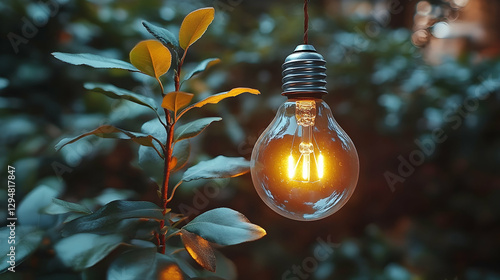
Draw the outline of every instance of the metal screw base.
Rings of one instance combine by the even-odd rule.
[[[295,48],[293,53],[288,56],[282,66],[283,70],[282,88],[283,90],[282,95],[286,96],[289,98],[321,98],[321,96],[327,93],[326,86],[326,62],[321,54],[317,53],[315,49],[312,45],[300,45]]]

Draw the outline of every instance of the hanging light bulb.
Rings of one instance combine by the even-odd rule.
[[[251,157],[251,174],[256,191],[265,203],[276,212],[290,219],[307,221],[320,219],[328,216],[339,210],[351,196],[357,184],[359,169],[359,162],[357,152],[352,141],[335,120],[329,107],[321,98],[326,92],[326,62],[313,46],[306,43],[298,46],[292,54],[287,57],[283,66],[283,94],[289,99],[279,108],[275,118],[256,142]],[[305,43],[307,34],[306,28]]]

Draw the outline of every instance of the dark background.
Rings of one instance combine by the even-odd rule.
[[[239,279],[280,279],[290,269],[289,279],[500,279],[500,60],[500,2],[491,0],[407,1],[312,1],[310,5],[310,41],[327,60],[329,93],[325,98],[338,122],[355,142],[360,160],[360,175],[357,188],[349,202],[337,213],[318,222],[298,222],[285,219],[267,208],[254,191],[250,175],[216,182],[217,194],[208,198],[208,206],[198,200],[215,182],[201,182],[185,186],[172,204],[172,208],[201,205],[201,212],[217,207],[230,207],[246,215],[250,220],[266,229],[268,235],[258,241],[220,249],[236,266]],[[221,57],[221,63],[188,84],[185,90],[201,95],[215,93],[241,86],[256,88],[263,93],[259,96],[240,96],[191,113],[187,118],[222,116],[224,121],[213,125],[194,141],[190,163],[220,155],[250,157],[252,146],[285,98],[280,96],[281,66],[285,57],[302,41],[302,1],[221,0],[211,1],[112,1],[58,1],[55,13],[47,12],[43,1],[3,0],[0,4],[0,139],[0,165],[15,164],[18,176],[18,198],[23,196],[45,179],[61,175],[66,189],[61,198],[72,201],[95,197],[105,191],[118,197],[157,201],[155,186],[137,166],[136,147],[126,142],[89,139],[56,153],[53,147],[62,136],[89,130],[106,121],[134,131],[153,116],[125,104],[85,91],[83,82],[106,82],[151,96],[158,90],[153,79],[147,79],[118,70],[101,70],[65,64],[53,58],[50,52],[95,53],[128,61],[128,53],[137,42],[151,37],[140,24],[143,19],[162,25],[176,34],[184,16],[193,10],[208,6],[216,7],[216,17],[205,36],[190,49],[187,61],[196,62],[209,57]],[[419,150],[416,140],[432,143],[432,151],[407,174],[400,173],[399,166]],[[35,264],[39,254],[20,268],[27,280],[55,273]],[[322,244],[318,239],[337,243],[327,260],[317,262],[313,251]],[[13,33],[26,38],[15,50],[8,38]],[[437,144],[430,136],[439,128],[447,140]],[[389,172],[401,178],[391,186],[385,178]],[[26,21],[37,24],[26,36]],[[302,272],[294,275],[293,266],[299,266]]]

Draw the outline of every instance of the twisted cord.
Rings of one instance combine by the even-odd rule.
[[[308,44],[308,37],[309,23],[308,8],[308,4],[309,0],[304,0],[304,34],[303,41],[304,39],[304,44]]]

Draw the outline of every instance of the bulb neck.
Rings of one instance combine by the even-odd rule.
[[[282,95],[295,99],[320,99],[325,94],[327,94],[326,85],[326,62],[320,53],[318,53],[312,45],[307,45],[303,44],[296,47],[293,53],[288,56],[282,66],[283,71],[282,88],[283,90]]]

